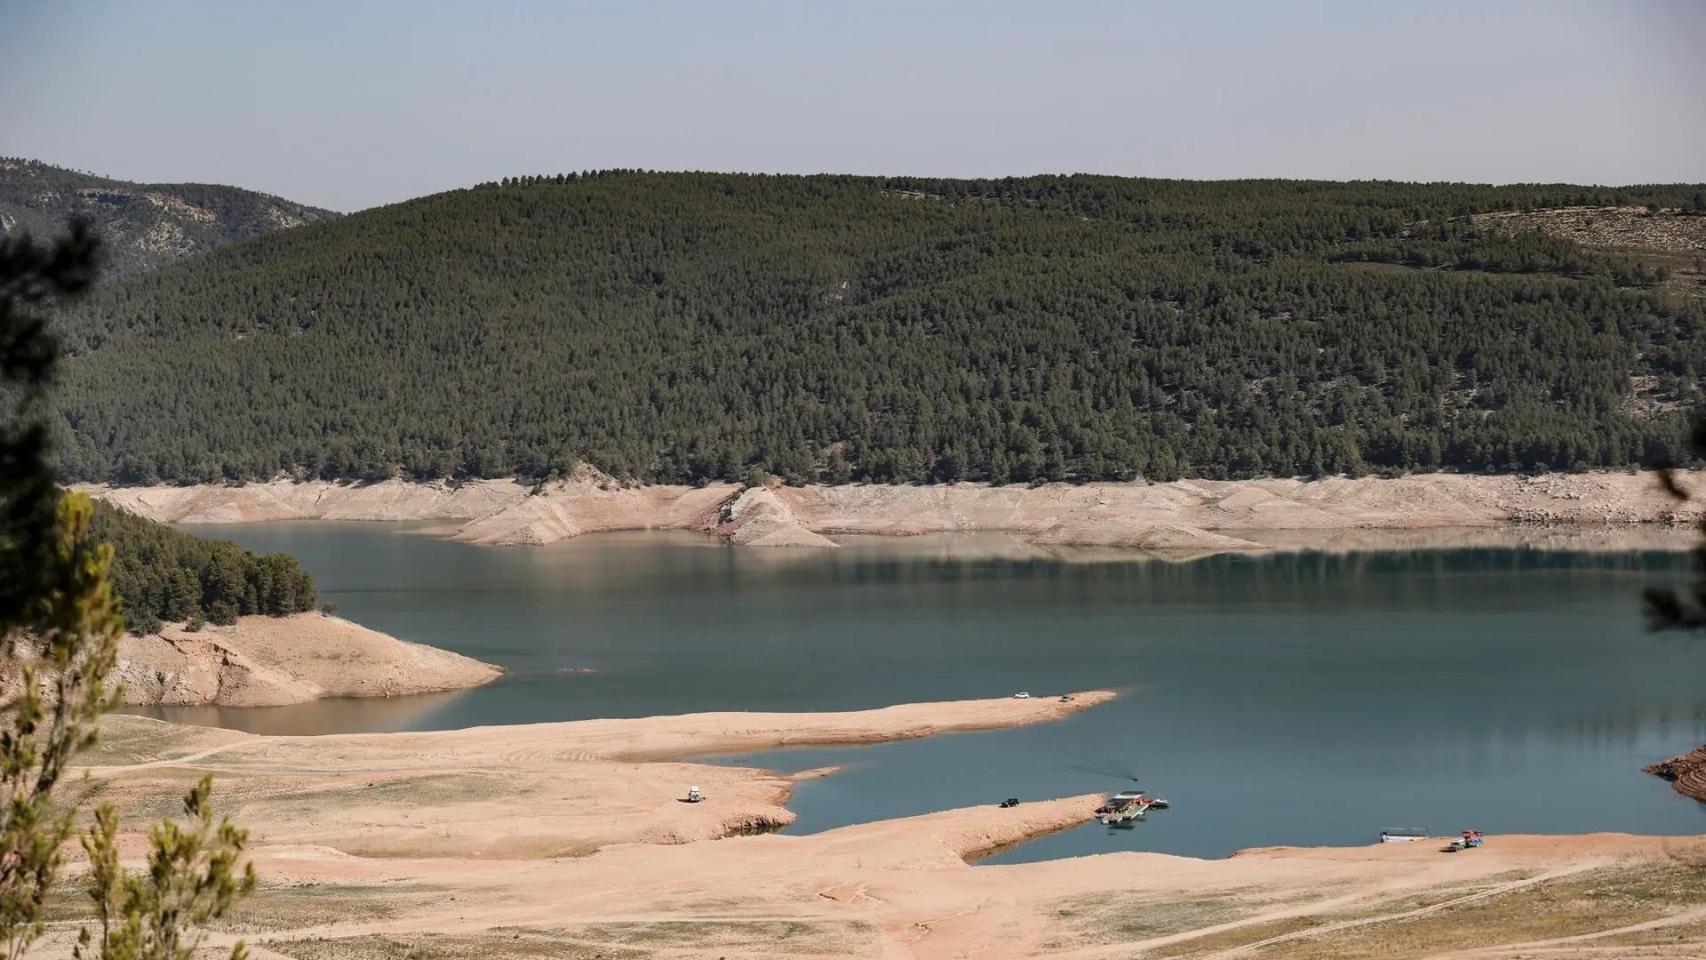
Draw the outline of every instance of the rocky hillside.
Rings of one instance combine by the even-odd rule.
[[[333,212],[234,187],[203,184],[142,184],[100,177],[21,158],[0,158],[0,236],[27,232],[41,237],[59,232],[71,215],[87,216],[107,242],[107,274],[118,275],[149,269],[184,257],[273,230],[285,229],[338,215]]]
[[[1616,258],[1642,263],[1664,271],[1664,288],[1680,296],[1706,299],[1706,191],[1701,189],[1675,207],[1643,206],[1589,206],[1492,213],[1475,216],[1475,223],[1512,234],[1538,232]]]

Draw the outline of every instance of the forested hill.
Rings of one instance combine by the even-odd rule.
[[[57,234],[71,215],[89,218],[103,239],[106,273],[118,275],[145,269],[255,235],[332,217],[338,214],[235,187],[200,184],[139,184],[86,174],[22,158],[0,157],[0,235],[29,233],[42,238]]]
[[[692,482],[771,471],[793,479],[908,481],[1175,478],[1433,469],[1504,471],[1660,462],[1685,457],[1684,415],[1699,405],[1706,360],[1706,308],[1660,288],[1655,269],[1534,233],[1508,233],[1468,220],[1473,213],[1571,206],[1646,205],[1675,218],[1706,211],[1706,187],[1578,188],[1268,181],[1184,182],[1083,176],[981,181],[608,172],[487,184],[266,235],[104,287],[68,317],[60,449],[67,478],[124,482],[242,480],[290,474],[340,478],[549,475],[582,461],[628,479]]]
[[[111,544],[114,552],[109,581],[121,601],[129,632],[145,633],[157,630],[163,621],[230,623],[239,615],[257,614],[279,616],[311,610],[317,597],[312,579],[293,557],[280,553],[258,555],[231,542],[203,539],[126,512],[96,500],[90,530],[93,540]]]

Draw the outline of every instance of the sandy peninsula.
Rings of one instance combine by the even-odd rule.
[[[682,761],[678,758],[799,745],[853,745],[1050,721],[1103,702],[1113,694],[1095,691],[1059,698],[1004,699],[903,705],[859,712],[796,714],[734,712],[482,727],[430,733],[273,737],[170,725],[138,718],[111,718],[113,730],[95,763],[144,736],[165,762],[135,767],[98,765],[93,772],[111,777],[106,790],[144,797],[170,796],[186,762],[214,771],[243,798],[238,810],[264,843],[315,843],[357,856],[555,857],[581,855],[615,843],[680,843],[784,826],[794,819],[785,806],[793,781],[764,771]],[[700,785],[710,799],[700,804],[677,803],[691,783]],[[191,738],[176,747],[155,742],[181,736]],[[304,793],[320,799],[314,806],[299,802]]]
[[[449,651],[405,641],[337,617],[310,612],[286,617],[247,616],[228,626],[206,625],[192,632],[183,624],[168,624],[155,634],[126,636],[120,646],[118,678],[123,684],[126,702],[133,705],[208,705],[246,707],[287,705],[334,697],[385,697],[456,690],[489,683],[502,674],[499,668]]]
[[[1158,551],[1218,552],[1272,549],[1360,532],[1678,528],[1706,517],[1701,497],[1679,505],[1648,471],[1534,475],[1419,474],[1395,478],[1334,478],[1023,485],[784,485],[628,486],[586,470],[571,478],[537,486],[514,480],[418,483],[395,480],[366,484],[278,481],[237,486],[79,488],[153,520],[186,524],[305,520],[430,520],[460,539],[487,544],[546,544],[590,532],[658,529],[691,530],[720,536],[733,543],[780,547],[830,547],[838,536],[1000,532],[1043,546],[1110,546]],[[1684,474],[1684,486],[1706,492],[1706,471]]]
[[[1132,853],[998,867],[973,865],[984,853],[1083,822],[1098,798],[1082,795],[1000,809],[991,804],[798,836],[753,831],[786,821],[789,780],[769,772],[686,762],[680,756],[790,744],[856,743],[1053,720],[1106,699],[1092,691],[1071,699],[991,700],[912,705],[838,714],[713,714],[483,728],[449,732],[274,738],[115,716],[91,761],[92,788],[119,805],[133,824],[169,812],[170,797],[206,770],[217,774],[217,795],[251,830],[265,888],[214,940],[243,936],[257,958],[676,958],[703,957],[1018,958],[1433,956],[1486,957],[1689,956],[1706,947],[1706,838],[1496,836],[1480,851],[1443,855],[1434,844],[1248,851],[1221,861]],[[688,782],[701,785],[708,799],[694,806],[678,800]]]

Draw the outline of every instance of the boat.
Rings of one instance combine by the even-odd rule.
[[[1122,806],[1137,801],[1144,801],[1148,807],[1156,809],[1166,809],[1170,807],[1170,803],[1164,798],[1150,795],[1140,790],[1128,790],[1117,793],[1106,800],[1103,805],[1097,808],[1094,812],[1100,814],[1107,812],[1117,805]]]
[[[1109,798],[1100,806],[1094,812],[1098,821],[1106,825],[1125,825],[1142,818],[1150,809],[1167,809],[1171,805],[1163,798],[1151,796],[1143,791],[1131,790],[1118,793]]]
[[[1103,807],[1097,818],[1103,825],[1119,825],[1142,819],[1150,808],[1150,804],[1139,798],[1111,802]]]
[[[1428,835],[1425,830],[1418,828],[1410,828],[1399,827],[1382,830],[1380,834],[1380,843],[1391,843],[1412,842],[1427,839]]]

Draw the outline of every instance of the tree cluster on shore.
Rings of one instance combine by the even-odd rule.
[[[120,599],[129,631],[140,634],[158,630],[162,621],[228,624],[241,615],[281,616],[312,610],[317,596],[312,578],[293,556],[281,553],[259,555],[227,541],[210,540],[185,533],[97,501],[93,507],[90,527],[93,539],[113,545],[113,560],[108,576],[114,592]]]
[[[690,483],[774,473],[794,481],[1121,480],[1433,470],[1532,471],[1682,462],[1706,364],[1706,306],[1656,289],[1661,270],[1533,233],[1510,235],[1467,219],[1477,213],[1590,204],[1689,209],[1701,185],[1620,188],[1278,181],[1190,182],[1083,176],[989,180],[608,173],[509,178],[257,238],[104,287],[63,323],[71,347],[57,425],[62,470],[71,478],[125,483],[238,481],[288,475],[334,479],[554,476],[583,461],[624,479]]]

